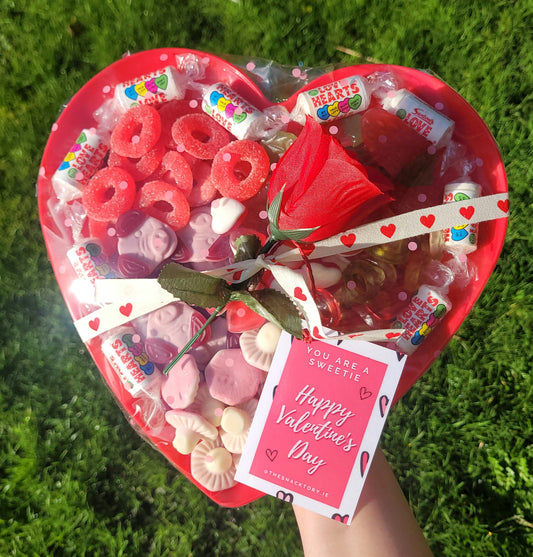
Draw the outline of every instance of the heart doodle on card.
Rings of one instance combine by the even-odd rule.
[[[387,396],[388,395],[382,395],[379,400],[380,414],[382,418],[385,416],[387,408],[389,404],[390,400]]]
[[[362,386],[364,387],[361,387],[359,392],[361,401],[371,397],[372,396],[372,392],[366,389],[366,387]]]
[[[360,456],[360,474],[362,478],[364,475],[369,461],[370,455],[368,451],[363,451]]]
[[[278,455],[278,451],[276,450],[267,449],[265,452],[268,459],[272,462],[276,459]]]
[[[225,93],[234,86],[247,103],[262,113],[267,109],[285,110],[286,132],[298,137],[302,129],[295,111],[299,94],[354,76],[367,76],[381,72],[393,72],[405,88],[434,106],[439,102],[450,109],[447,115],[455,120],[455,128],[471,155],[486,161],[487,175],[478,169],[472,179],[480,181],[485,195],[508,191],[502,162],[490,133],[471,107],[448,86],[427,73],[408,68],[378,64],[345,67],[296,86],[286,101],[277,105],[268,100],[261,87],[274,87],[272,82],[257,83],[259,72],[241,69],[216,56],[187,49],[168,48],[137,53],[113,63],[84,86],[62,112],[45,148],[38,179],[39,211],[43,232],[59,286],[79,331],[81,321],[92,334],[84,343],[124,412],[131,416],[137,427],[179,469],[190,477],[191,459],[172,446],[176,428],[166,420],[166,413],[175,411],[162,396],[149,403],[137,393],[145,392],[144,381],[160,385],[168,380],[163,371],[184,344],[169,341],[166,334],[155,335],[156,310],[136,318],[140,306],[130,294],[117,293],[112,311],[90,314],[86,303],[72,288],[74,280],[109,278],[153,279],[170,260],[201,272],[222,268],[241,273],[234,263],[235,242],[240,235],[260,233],[260,245],[266,245],[269,226],[265,210],[272,163],[279,167],[280,154],[268,153],[267,173],[260,190],[242,203],[246,210],[235,222],[230,218],[221,225],[230,227],[213,236],[211,202],[227,196],[212,184],[213,164],[227,178],[235,175],[240,183],[251,171],[233,159],[233,154],[206,155],[207,141],[198,141],[195,152],[187,132],[172,134],[172,123],[184,116],[196,123],[205,118],[231,118],[230,145],[244,140],[232,134],[259,121],[226,95],[221,113],[216,106],[207,111],[201,91],[222,82]],[[90,161],[93,172],[113,162],[133,179],[116,181],[114,207],[126,202],[134,214],[135,232],[119,224],[117,215],[103,213],[96,194],[91,198],[85,185],[93,176],[73,168],[66,147],[85,135],[88,142],[98,126],[94,116],[111,97],[120,100],[121,111],[129,111],[131,106],[146,103],[159,113],[166,134],[148,156],[119,155],[105,140],[89,145],[101,158]],[[497,207],[503,219],[485,222],[478,235],[483,248],[468,255],[479,275],[472,287],[452,291],[452,307],[437,335],[429,335],[407,359],[396,396],[401,397],[425,371],[459,327],[491,274],[505,235],[505,218],[509,210],[508,200],[498,200]],[[217,367],[219,363],[209,364],[214,355],[222,352],[224,374],[246,365],[234,356],[243,352],[239,341],[253,324],[253,334],[259,333],[271,308],[267,302],[262,316],[232,300],[233,308],[226,310],[209,325],[208,332],[189,351],[199,368],[200,399],[207,384],[204,369]],[[356,243],[355,225],[335,232],[346,261],[332,260],[327,265],[338,266],[338,282],[332,286],[318,286],[328,304],[349,303],[329,319],[354,319],[353,337],[358,337],[362,318],[350,311],[356,293],[350,286],[347,267],[351,257],[360,257],[351,247]],[[347,100],[332,99],[316,112],[328,134],[340,129],[343,115],[355,113],[369,117],[365,95],[355,94]],[[193,477],[191,481],[215,501],[236,506],[258,498],[258,492],[240,484],[214,493]],[[170,336],[189,335],[211,315],[211,297],[192,314],[179,313],[179,327],[162,327]],[[198,60],[200,81],[180,92],[179,59]],[[386,212],[385,221],[379,221],[372,241],[394,246],[399,233]],[[423,210],[413,224],[428,229],[434,225],[431,203],[418,201],[413,189],[411,205]],[[322,257],[324,246],[313,239],[297,243],[301,255],[312,263]],[[370,168],[382,182],[397,186],[393,168],[386,161]],[[63,225],[80,217],[71,213],[76,205],[96,211],[76,228]],[[144,143],[143,133],[118,140],[126,150]],[[286,290],[298,301],[311,303],[297,281]],[[377,156],[386,145],[369,129],[365,145],[375,147]],[[82,254],[70,272],[58,271],[70,263],[66,251]],[[269,272],[261,274],[261,288],[272,287],[274,280]],[[463,216],[468,220],[478,217],[471,201]],[[118,327],[109,326],[108,314],[124,318]],[[173,190],[186,191],[185,204],[179,205]],[[280,264],[297,268],[303,258],[287,263],[275,252]],[[385,412],[395,400],[380,399],[380,412]],[[100,249],[99,253],[86,253],[85,244],[90,241]],[[117,357],[114,346],[125,363],[120,371],[113,367]],[[337,218],[340,207],[319,202]],[[369,455],[363,451],[359,464],[363,475]],[[315,339],[321,337],[318,326],[308,327]],[[162,250],[172,236],[179,241],[169,243],[170,255]],[[190,359],[177,362],[195,377],[188,367]],[[73,172],[57,181],[56,171]],[[372,224],[375,219],[370,212],[362,222]],[[275,460],[278,451],[271,449],[267,457]],[[166,184],[147,187],[148,180]],[[394,347],[394,332],[386,345]],[[176,94],[175,103],[164,104]],[[312,297],[316,287],[308,285]],[[364,242],[357,231],[357,242]],[[367,389],[361,396],[372,396]]]

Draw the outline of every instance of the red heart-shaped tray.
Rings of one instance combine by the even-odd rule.
[[[209,61],[203,81],[207,83],[223,82],[257,108],[264,109],[272,105],[248,74],[224,60],[210,54],[185,49],[168,48],[142,52],[123,58],[103,70],[82,87],[68,103],[54,125],[45,149],[38,178],[39,210],[43,233],[54,272],[66,303],[74,321],[84,315],[84,309],[71,289],[76,276],[65,255],[73,243],[65,229],[58,224],[56,209],[57,198],[50,179],[82,129],[96,126],[93,114],[107,99],[111,98],[116,84],[139,77],[169,65],[176,55],[193,54]],[[507,186],[504,168],[498,149],[487,127],[471,106],[456,92],[437,78],[419,70],[389,65],[359,65],[342,68],[321,76],[302,88],[306,90],[355,74],[366,76],[377,71],[392,71],[403,83],[405,87],[429,104],[442,107],[442,112],[455,121],[454,139],[466,146],[474,156],[477,164],[471,178],[483,186],[485,194],[507,192]],[[502,218],[480,223],[478,249],[469,256],[477,268],[478,277],[453,301],[453,309],[441,325],[438,334],[430,335],[424,343],[407,361],[395,398],[401,397],[428,368],[462,323],[483,289],[495,265],[501,250],[508,220]],[[99,337],[87,342],[87,348],[126,415],[139,432],[167,457],[176,467],[216,502],[225,506],[240,506],[260,497],[261,493],[241,484],[219,492],[209,492],[195,482],[190,473],[189,458],[178,453],[172,446],[169,434],[152,435],[139,413],[135,401],[110,369],[100,348]],[[294,107],[299,90],[282,103],[289,111]],[[441,200],[428,196],[428,203],[438,204]]]

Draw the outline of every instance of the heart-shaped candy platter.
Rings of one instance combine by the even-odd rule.
[[[437,178],[408,188],[380,172],[379,182],[388,184],[388,193],[394,200],[392,212],[378,213],[380,218],[441,205],[444,185],[468,174],[468,180],[480,185],[484,197],[507,193],[505,173],[496,144],[482,120],[461,96],[433,75],[413,69],[387,65],[361,65],[342,68],[316,77],[277,106],[265,95],[274,84],[262,81],[247,69],[241,69],[209,53],[173,48],[141,52],[118,61],[97,74],[71,99],[54,124],[43,157],[38,180],[39,211],[45,241],[57,281],[74,322],[94,333],[81,336],[106,382],[133,426],[209,497],[223,506],[240,506],[263,495],[245,485],[232,483],[219,489],[192,476],[190,450],[175,442],[176,431],[186,426],[178,420],[199,412],[200,397],[219,418],[232,403],[243,411],[228,419],[237,430],[244,411],[252,410],[260,388],[256,384],[248,402],[216,400],[212,382],[206,395],[205,378],[216,354],[229,349],[238,353],[243,329],[259,329],[265,322],[242,307],[226,313],[191,349],[195,362],[181,365],[182,378],[173,392],[172,378],[161,373],[175,355],[172,331],[178,336],[194,332],[210,315],[200,308],[183,309],[175,322],[158,312],[173,307],[165,296],[156,305],[138,309],[153,295],[134,296],[131,281],[105,302],[94,300],[94,278],[108,278],[149,280],[157,275],[164,261],[172,260],[203,270],[231,264],[229,246],[240,233],[257,233],[263,241],[269,233],[265,215],[266,189],[279,155],[269,151],[271,165],[257,195],[237,203],[209,182],[213,157],[195,157],[172,136],[173,122],[189,114],[201,114],[206,91],[215,84],[223,85],[216,98],[229,97],[217,107],[237,123],[244,118],[242,106],[231,107],[233,94],[261,112],[280,109],[282,130],[298,136],[303,126],[285,117],[293,112],[302,91],[314,92],[334,82],[349,83],[352,76],[389,78],[454,122],[452,141],[456,149],[428,149],[438,162]],[[494,268],[504,240],[508,202],[503,198],[497,200],[501,214],[481,221],[476,234],[477,249],[455,258],[457,275],[447,294],[452,307],[438,325],[440,333],[431,335],[408,357],[395,398],[401,397],[429,367],[467,316]],[[117,155],[111,138],[98,136],[101,129],[112,130],[119,120],[113,100],[117,86],[121,86],[124,100],[132,106],[150,99],[161,115],[161,133],[168,136],[150,156],[120,155],[119,162],[110,163]],[[182,222],[171,231],[172,242],[168,242],[168,227],[152,244],[151,252],[169,250],[150,266],[124,252],[117,255],[117,245],[135,241],[138,251],[148,220],[156,215],[167,221],[174,209],[182,219],[184,212],[222,222],[223,230],[215,233],[210,229],[211,240],[204,249],[194,247],[206,228]],[[131,195],[126,216],[98,214],[97,201],[82,193],[96,173],[110,167],[126,169],[126,176],[105,189],[99,202],[104,207],[112,196]],[[359,103],[329,102],[329,113],[323,113],[323,129],[343,140],[353,127],[361,130],[362,109],[352,120],[351,127],[337,117],[340,111],[358,113]],[[214,418],[194,440],[217,437],[221,421]],[[122,316],[119,327],[104,328],[106,306]],[[157,377],[146,389],[131,389],[135,374]],[[436,217],[430,211],[416,214],[422,226],[430,230]],[[177,185],[188,206],[182,210],[170,204]],[[384,241],[392,238],[396,226],[384,220],[380,228]],[[355,249],[356,231],[345,231],[339,242]],[[348,147],[357,154],[360,131],[353,132]],[[472,218],[474,206],[461,205],[461,214],[467,221]],[[386,132],[371,130],[380,145],[387,142]],[[188,186],[180,185],[182,168],[189,169]],[[133,140],[129,137],[130,144],[144,143],[143,131]],[[323,281],[330,279],[332,265],[326,265]],[[383,103],[383,98],[370,99],[369,107]],[[254,368],[260,385],[264,373]],[[67,172],[66,178],[57,181],[58,172]],[[148,202],[138,202],[143,190]],[[178,67],[165,75],[163,68]],[[183,404],[176,403],[176,397],[185,397]],[[118,345],[123,352],[109,352]],[[232,214],[228,226],[224,215]]]

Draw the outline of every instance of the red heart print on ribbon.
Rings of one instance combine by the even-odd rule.
[[[507,213],[509,210],[509,200],[507,199],[503,200],[499,200],[497,203],[498,208],[504,212],[505,213]]]
[[[462,216],[466,219],[469,220],[471,219],[474,213],[474,207],[472,206],[468,206],[466,207],[461,207],[459,211],[461,215]]]
[[[420,217],[420,223],[424,226],[428,228],[432,227],[435,221],[435,215],[431,214],[427,215],[424,215]]]
[[[302,301],[306,301],[307,299],[307,297],[303,292],[301,287],[296,287],[294,290],[294,297],[299,300]]]
[[[396,226],[392,223],[386,226],[385,225],[381,226],[380,230],[383,235],[390,239],[394,234],[396,230]]]
[[[89,326],[92,330],[97,331],[99,327],[100,323],[100,319],[98,317],[94,319],[89,321]]]
[[[391,339],[399,337],[401,333],[399,331],[398,333],[390,332],[391,333],[387,333],[386,336],[389,339]]]
[[[129,317],[131,314],[133,307],[131,303],[127,303],[127,304],[120,306],[119,310],[121,314],[127,317]]]
[[[353,233],[349,233],[351,234],[341,236],[341,241],[346,247],[350,247],[354,244],[356,239],[356,235]]]

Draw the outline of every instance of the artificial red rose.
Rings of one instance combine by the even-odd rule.
[[[345,230],[348,223],[352,226],[357,226],[371,212],[382,206],[389,198],[374,183],[370,181],[364,168],[358,161],[350,157],[337,140],[325,131],[319,123],[308,117],[302,132],[282,157],[274,171],[270,181],[268,192],[269,204],[283,189],[277,226],[282,231],[320,227],[301,240],[310,242],[325,239]]]

